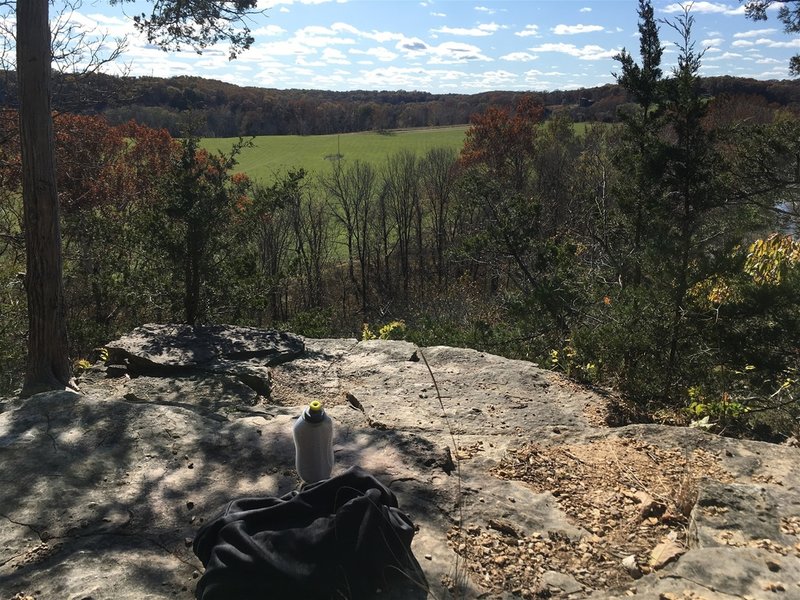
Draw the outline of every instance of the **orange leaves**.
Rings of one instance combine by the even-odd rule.
[[[235,198],[234,204],[237,212],[242,213],[246,212],[253,204],[253,198],[247,193],[250,189],[252,182],[247,174],[241,172],[237,172],[232,175],[230,179],[233,190],[233,194]]]
[[[491,107],[481,114],[472,117],[472,126],[467,130],[465,143],[461,153],[461,163],[467,166],[482,165],[488,168],[492,175],[500,178],[513,177],[518,178],[521,173],[521,165],[534,154],[536,135],[544,114],[542,105],[534,101],[533,96],[523,96],[519,101],[513,113],[507,109]]]
[[[236,198],[235,203],[236,211],[239,213],[243,213],[247,211],[253,203],[253,201],[251,197],[245,194],[241,194]]]
[[[179,150],[179,146],[166,130],[157,130],[131,122],[120,126],[111,126],[103,117],[60,114],[54,118],[57,159],[57,172],[60,202],[65,214],[86,208],[109,205],[121,210],[132,203],[153,202],[157,199],[159,179],[167,175],[173,158]]]
[[[82,116],[66,114],[59,114],[54,117],[54,127],[56,147],[56,160],[57,176],[60,204],[65,213],[84,207],[102,204],[118,193],[116,182],[108,176],[108,172],[126,146],[123,136],[108,124],[104,118],[97,116]]]
[[[164,172],[178,155],[180,148],[176,140],[172,138],[166,129],[155,129],[140,125],[133,121],[117,126],[122,135],[128,140],[129,146],[126,153],[126,157],[130,163],[137,165],[137,170],[143,173],[149,170],[154,173]]]
[[[246,173],[239,172],[232,174],[231,179],[232,183],[237,186],[243,185],[246,186],[250,186],[251,181],[249,177]]]

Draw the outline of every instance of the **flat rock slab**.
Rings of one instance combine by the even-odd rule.
[[[290,333],[246,327],[222,325],[148,324],[133,330],[127,335],[106,345],[109,352],[132,360],[141,365],[155,365],[169,367],[206,367],[220,361],[244,361],[255,358],[261,359],[270,364],[277,364],[291,359],[303,353],[304,345],[301,338]]]
[[[125,370],[97,365],[80,377],[81,394],[62,392],[0,401],[0,600],[25,592],[36,598],[95,599],[192,598],[202,566],[190,550],[194,533],[228,501],[241,496],[278,496],[297,488],[291,427],[305,404],[321,399],[335,423],[335,474],[360,464],[390,487],[419,529],[412,546],[435,597],[575,598],[750,598],[800,597],[800,449],[722,438],[695,430],[648,425],[608,428],[596,420],[605,398],[531,364],[469,350],[443,347],[419,348],[407,342],[303,339],[293,335],[246,328],[148,325],[108,345],[114,362],[127,361]],[[661,468],[654,459],[682,456],[715,463],[710,477],[694,479],[690,520],[681,525],[683,552],[665,566],[638,579],[611,578],[603,585],[572,563],[581,555],[609,561],[605,569],[619,571],[620,558],[599,553],[603,507],[618,501],[636,509],[648,487],[658,508],[660,491],[637,468]],[[584,480],[602,488],[586,490],[562,476],[571,469],[587,473]],[[623,533],[667,526],[646,521],[618,524]],[[271,385],[254,387],[246,376],[255,373]],[[580,494],[596,504],[571,504]],[[595,471],[618,474],[602,480]]]
[[[193,371],[233,375],[252,388],[258,393],[269,394],[271,383],[268,368],[291,360],[301,355],[305,351],[303,339],[290,333],[248,327],[221,325],[147,324],[106,345],[110,364],[124,364],[132,374],[178,375]]]

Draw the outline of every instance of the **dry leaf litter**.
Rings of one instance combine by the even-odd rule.
[[[702,477],[732,481],[715,456],[700,449],[687,454],[677,449],[664,449],[643,441],[623,438],[580,444],[553,446],[530,443],[509,451],[492,473],[502,479],[524,481],[537,493],[552,493],[573,524],[588,533],[579,539],[556,530],[523,536],[512,523],[496,522],[480,525],[467,522],[463,528],[454,527],[449,533],[449,543],[465,560],[469,574],[492,594],[509,593],[525,598],[562,597],[579,591],[553,577],[555,573],[571,574],[584,589],[630,589],[641,575],[663,567],[685,551],[688,517],[697,495],[696,481]]]

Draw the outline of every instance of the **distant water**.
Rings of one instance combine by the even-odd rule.
[[[781,216],[781,223],[780,232],[792,235],[792,236],[797,237],[800,232],[800,218],[797,216],[793,218],[789,216]],[[787,201],[779,204],[778,207],[782,210],[795,213],[795,215],[798,215],[798,207],[797,203],[793,204]]]

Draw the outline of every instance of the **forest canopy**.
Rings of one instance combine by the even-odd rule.
[[[483,113],[490,107],[512,109],[524,92],[497,91],[475,94],[434,94],[417,91],[366,91],[282,90],[240,86],[196,77],[116,77],[98,73],[80,74],[54,73],[54,109],[63,112],[104,115],[112,124],[122,124],[132,119],[143,125],[166,129],[174,136],[182,135],[190,119],[195,134],[205,137],[234,137],[240,135],[309,135],[467,124],[473,115]],[[619,122],[619,109],[634,101],[628,91],[615,83],[594,88],[534,93],[545,108],[546,114],[565,112],[576,122]],[[701,92],[711,97],[735,97],[766,109],[800,109],[800,80],[763,81],[725,76],[701,79]],[[16,80],[14,72],[0,72],[0,104],[10,108],[17,107]]]

